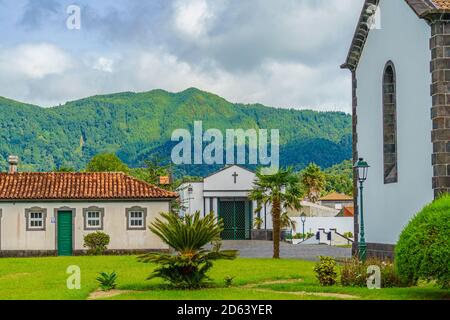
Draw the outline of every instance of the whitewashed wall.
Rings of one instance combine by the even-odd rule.
[[[232,166],[208,177],[204,179],[204,190],[209,191],[222,191],[226,190],[241,191],[247,191],[253,189],[253,183],[255,178],[255,174],[238,166]],[[232,175],[236,172],[238,175],[236,179],[236,185],[234,182],[234,178]]]
[[[199,210],[203,214],[203,182],[193,182],[189,183],[185,183],[180,186],[177,190],[179,194],[180,200],[184,208],[182,214],[189,213],[187,214],[192,214]],[[188,187],[192,185],[192,194],[188,194]]]
[[[319,229],[323,229],[327,232],[331,229],[336,229],[337,232],[342,234],[348,232],[354,233],[354,224],[353,217],[307,217],[305,223],[305,233],[311,232],[312,233],[316,233]],[[296,233],[303,233],[301,218],[296,217],[292,218],[296,223]]]
[[[88,203],[79,202],[63,203],[52,202],[44,203],[0,203],[0,209],[2,209],[2,216],[0,225],[1,229],[1,246],[0,250],[56,250],[56,224],[51,222],[54,221],[54,210],[60,208],[66,207],[75,209],[74,232],[74,250],[84,250],[84,236],[89,233],[94,232],[84,230],[83,208],[87,208],[91,206],[96,206],[104,209],[104,227],[101,231],[110,235],[111,239],[108,249],[167,249],[167,246],[147,228],[146,230],[127,230],[126,208],[130,208],[136,206],[147,208],[147,214],[146,225],[150,224],[161,212],[167,212],[169,209],[169,202],[155,201],[157,202],[110,202]],[[34,207],[47,208],[46,227],[46,231],[27,231],[26,224],[25,209]]]
[[[431,153],[432,155],[430,110],[432,105],[430,94],[430,86],[431,82],[429,40],[431,32],[425,21],[420,19],[403,0],[380,0],[381,18],[381,30],[372,30],[369,35],[356,73],[358,82],[357,94],[358,100],[358,146],[359,156],[365,158],[371,166],[365,188],[365,213],[366,241],[376,243],[395,244],[401,231],[415,213],[427,203],[433,200]],[[382,82],[384,68],[389,59],[395,64],[397,80],[398,169],[399,183],[384,185],[383,171]]]

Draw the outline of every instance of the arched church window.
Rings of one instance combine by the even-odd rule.
[[[398,182],[397,143],[397,112],[396,82],[396,74],[394,65],[390,60],[385,67],[383,78],[383,146],[384,176],[384,183],[387,184]]]

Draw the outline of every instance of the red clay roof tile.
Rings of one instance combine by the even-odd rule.
[[[450,9],[450,0],[431,0],[431,1],[437,9],[445,10]]]
[[[140,200],[151,199],[176,198],[177,194],[160,188],[129,176],[123,173],[18,173],[14,174],[0,173],[0,201],[11,200],[79,200]]]

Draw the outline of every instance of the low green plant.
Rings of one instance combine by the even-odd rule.
[[[226,287],[231,287],[233,284],[234,278],[233,276],[229,276],[229,275],[224,278],[224,283]]]
[[[118,276],[115,272],[109,273],[103,272],[99,274],[99,275],[96,279],[99,284],[102,291],[109,291],[115,289],[117,285],[117,280]]]
[[[403,287],[406,286],[397,273],[393,262],[376,258],[371,258],[363,262],[356,258],[345,260],[341,268],[341,283],[343,286],[356,287],[366,287],[369,275],[367,272],[369,266],[377,266],[380,268],[381,276],[381,288]]]
[[[367,285],[367,265],[363,263],[363,262],[356,258],[352,258],[345,261],[341,269],[341,283],[343,286],[356,287],[363,287]]]
[[[335,285],[337,281],[336,262],[333,258],[329,257],[321,256],[319,262],[315,265],[314,269],[313,269],[319,282],[322,286],[331,286]]]
[[[293,236],[293,239],[302,239],[304,238],[305,240],[310,238],[316,235],[313,233],[307,232],[309,233],[304,234],[302,233],[298,233]]]
[[[397,270],[404,281],[412,285],[416,284],[419,279],[430,281],[434,280],[443,288],[450,288],[450,195],[445,195],[433,202],[416,215],[402,232],[395,249]]]
[[[107,247],[110,242],[110,236],[105,233],[101,232],[94,232],[84,236],[84,247],[88,247],[88,254],[93,255],[100,255],[104,254],[107,249]]]
[[[346,232],[342,235],[345,237],[351,239],[353,238],[353,233],[351,232]]]
[[[203,218],[199,217],[201,213],[197,212],[192,215],[187,215],[182,219],[170,213],[161,213],[162,220],[158,217],[155,222],[150,225],[150,230],[160,238],[165,243],[175,250],[175,254],[163,253],[149,253],[138,257],[139,261],[146,263],[155,263],[157,266],[147,279],[157,278],[161,278],[167,281],[174,287],[186,289],[195,289],[204,286],[210,278],[206,275],[213,265],[213,260],[226,259],[235,259],[237,255],[237,251],[233,250],[221,250],[221,243],[217,240],[223,230],[223,224],[222,220],[217,220],[213,213],[208,214]],[[205,249],[205,245],[213,243],[212,250]]]

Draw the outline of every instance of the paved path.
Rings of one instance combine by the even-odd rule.
[[[280,254],[282,258],[292,258],[308,260],[318,260],[318,256],[329,256],[337,258],[351,258],[351,249],[349,248],[332,247],[327,245],[294,245],[282,242],[280,245]],[[241,251],[239,257],[258,258],[271,258],[273,254],[273,243],[270,241],[223,241],[222,249],[233,249]]]

